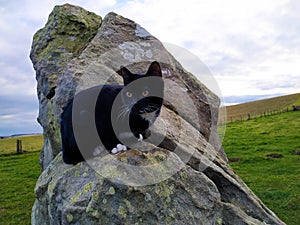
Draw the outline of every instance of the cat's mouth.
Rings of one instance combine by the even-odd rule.
[[[140,109],[138,112],[138,114],[143,114],[156,112],[158,109],[159,108],[154,108],[148,109],[150,108],[146,108],[144,109]]]
[[[138,114],[144,119],[150,122],[151,122],[158,116],[158,112],[160,108],[158,104],[151,103],[147,105],[148,106],[143,108],[139,110],[138,109]]]

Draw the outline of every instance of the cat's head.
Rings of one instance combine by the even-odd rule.
[[[130,108],[130,112],[136,114],[144,115],[145,116],[150,114],[148,113],[158,112],[158,114],[163,103],[164,81],[163,83],[161,67],[157,61],[152,62],[147,71],[144,75],[131,73],[126,67],[122,67],[117,73],[123,77],[124,87],[120,94],[121,94],[122,101],[127,110]]]

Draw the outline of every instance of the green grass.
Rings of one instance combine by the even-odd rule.
[[[236,122],[227,124],[225,137],[223,141],[223,146],[227,154],[228,158],[241,158],[240,162],[231,162],[230,164],[237,173],[265,204],[281,218],[285,222],[289,225],[298,225],[300,220],[300,163],[300,154],[295,154],[295,150],[300,152],[300,111],[295,111],[251,120],[242,122]],[[266,156],[269,154],[281,154],[283,158],[271,158]]]
[[[223,146],[229,158],[241,158],[241,161],[229,163],[237,173],[266,205],[272,210],[285,222],[289,225],[299,225],[300,217],[300,155],[295,154],[294,150],[300,150],[300,111],[289,112],[242,122],[236,122],[227,124],[226,134],[223,142]],[[39,158],[39,151],[42,146],[43,139],[41,135],[32,137],[22,137],[23,147],[27,152],[26,154],[12,155],[15,151],[16,140],[21,138],[13,138],[0,140],[0,222],[1,225],[15,224],[21,225],[30,224],[31,209],[33,205],[35,198],[33,191],[37,179],[40,174],[41,170],[38,162]],[[272,158],[265,156],[274,153],[283,155],[283,158]]]
[[[35,184],[41,172],[41,169],[39,163],[39,151],[42,146],[41,135],[37,136],[17,138],[1,139],[0,142],[0,182],[1,186],[0,191],[0,225],[15,225],[30,224],[31,218],[31,210],[35,199],[34,192]],[[22,139],[23,143],[23,147],[27,152],[23,154],[15,154],[15,143],[17,139]]]
[[[31,136],[26,136],[16,137],[10,138],[0,139],[0,157],[1,155],[14,154],[16,151],[16,141],[18,140],[22,140],[22,145],[23,151],[28,152],[39,151],[41,148],[43,144],[43,135],[33,135]]]

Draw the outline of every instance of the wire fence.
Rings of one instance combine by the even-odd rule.
[[[293,106],[292,108],[280,109],[273,110],[269,110],[257,113],[257,112],[250,113],[238,115],[239,114],[231,115],[227,115],[227,117],[226,119],[222,118],[219,120],[219,124],[221,124],[233,122],[240,121],[247,121],[252,119],[264,117],[274,115],[283,113],[291,111],[296,111],[300,110],[300,106]]]

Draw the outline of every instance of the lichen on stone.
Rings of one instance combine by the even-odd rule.
[[[84,187],[84,192],[86,193],[91,192],[94,185],[94,183],[92,182],[87,183]]]
[[[126,219],[127,215],[127,211],[125,207],[121,206],[119,206],[118,211],[118,213],[123,217],[121,218]]]
[[[183,180],[187,180],[188,178],[188,176],[186,172],[181,172],[180,175],[182,179]]]
[[[155,185],[155,193],[160,197],[157,197],[163,199],[163,203],[164,207],[168,207],[172,199],[171,196],[175,193],[173,192],[174,188],[174,185],[169,185],[164,181],[160,183],[158,184],[160,185]]]
[[[129,211],[129,212],[132,211],[133,211],[133,209],[132,205],[130,201],[126,199],[123,199],[123,200]]]
[[[86,212],[93,217],[98,218],[100,218],[100,214],[98,210],[93,208],[91,208],[93,207],[89,204],[86,209]]]
[[[73,220],[73,215],[71,214],[67,214],[66,217],[68,222],[71,223]]]
[[[89,167],[87,165],[84,170],[84,172],[88,172],[87,173],[89,172]]]
[[[147,61],[152,58],[153,55],[152,50],[150,42],[149,45],[145,44],[145,42],[136,42],[138,43],[132,42],[124,42],[118,46],[121,52],[121,55],[123,55],[124,59],[130,62],[136,62],[144,60]]]
[[[75,177],[79,177],[81,174],[82,173],[78,170],[77,169],[74,173]]]
[[[79,200],[79,199],[83,193],[83,191],[82,190],[78,190],[77,193],[76,193],[71,197],[69,201],[70,203],[70,205],[72,205]]]
[[[107,194],[110,195],[114,195],[116,192],[114,188],[114,187],[111,186],[108,191]]]
[[[49,16],[48,21],[44,29],[41,29],[34,35],[33,40],[34,46],[33,51],[35,51],[34,55],[39,57],[40,59],[44,57],[53,57],[59,59],[66,59],[59,62],[62,63],[74,54],[78,54],[96,33],[102,22],[102,18],[94,13],[91,13],[81,8],[76,8],[70,5],[66,4],[62,6],[56,6],[53,11]],[[51,27],[56,29],[48,29]]]
[[[216,220],[216,224],[218,225],[222,225],[222,218],[219,218]]]
[[[89,176],[89,173],[85,172],[84,172],[82,176],[85,177]]]
[[[97,201],[99,198],[99,192],[95,191],[96,192],[92,192],[92,199],[93,201]]]

